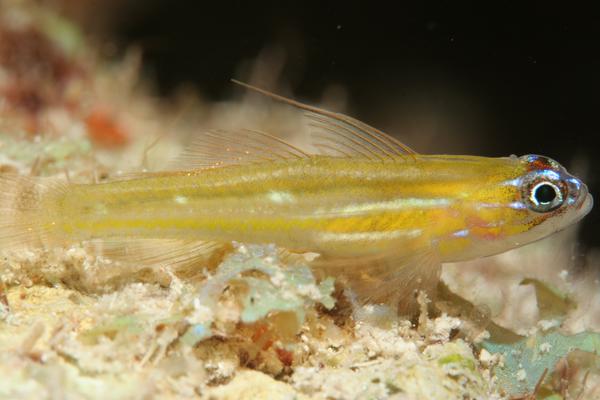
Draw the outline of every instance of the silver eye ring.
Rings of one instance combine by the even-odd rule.
[[[559,186],[552,182],[543,180],[545,181],[539,181],[529,187],[528,204],[533,211],[540,212],[547,212],[552,211],[558,208],[563,204],[564,200],[563,192]]]

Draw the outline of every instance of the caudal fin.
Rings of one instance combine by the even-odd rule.
[[[51,233],[52,227],[51,221],[48,217],[49,214],[47,196],[63,190],[65,185],[53,179],[30,177],[15,175],[0,175],[0,250],[26,246],[38,246],[46,243]]]

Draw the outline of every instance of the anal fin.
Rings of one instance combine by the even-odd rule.
[[[179,269],[209,258],[211,254],[224,246],[223,244],[216,242],[176,239],[132,239],[127,239],[111,241],[103,241],[99,242],[101,254],[113,260],[141,267],[168,266],[175,267]]]

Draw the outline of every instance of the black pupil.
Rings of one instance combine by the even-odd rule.
[[[538,203],[543,204],[548,204],[552,202],[557,196],[555,189],[552,185],[544,184],[538,187],[537,186],[534,196]]]

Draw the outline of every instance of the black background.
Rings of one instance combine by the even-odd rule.
[[[534,153],[549,155],[584,177],[598,200],[598,142],[600,138],[600,17],[594,10],[548,3],[520,2],[512,6],[461,6],[449,1],[417,7],[413,2],[319,2],[191,1],[147,0],[122,7],[116,20],[114,33],[123,48],[135,43],[143,49],[146,68],[157,80],[161,94],[168,95],[182,85],[193,84],[205,96],[214,100],[231,98],[237,91],[228,80],[233,77],[245,78],[242,67],[267,48],[284,49],[286,61],[281,80],[287,83],[295,98],[317,102],[328,85],[337,84],[347,88],[350,114],[411,143],[426,143],[426,148],[413,147],[426,153],[460,153],[499,156]],[[582,240],[588,246],[600,246],[598,206],[584,221]],[[418,140],[421,128],[428,141]]]

